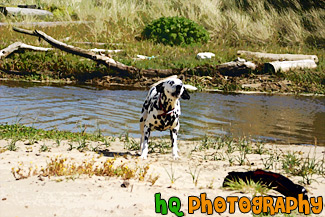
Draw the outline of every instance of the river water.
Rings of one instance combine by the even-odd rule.
[[[274,95],[261,95],[227,94],[197,92],[191,94],[191,100],[181,100],[182,113],[181,120],[180,139],[196,139],[206,135],[218,137],[225,135],[236,137],[244,136],[254,139],[281,143],[304,144],[314,144],[316,139],[319,145],[325,145],[325,97],[284,96]],[[81,131],[80,125],[83,124],[87,126],[86,132],[93,132],[100,129],[104,135],[120,135],[127,132],[134,137],[140,137],[139,130],[139,120],[142,104],[148,92],[142,90],[104,89],[88,86],[64,86],[56,85],[48,86],[40,84],[17,82],[6,82],[0,81],[0,124],[12,124],[17,122],[38,128],[66,130],[77,132]],[[167,136],[170,132],[154,132],[152,136]]]

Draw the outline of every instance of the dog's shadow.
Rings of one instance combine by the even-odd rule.
[[[98,150],[97,153],[102,155],[106,157],[110,157],[114,158],[116,156],[128,156],[135,157],[140,156],[140,154],[136,152],[132,153],[129,151],[122,152],[118,152],[110,151],[106,149],[102,150]]]

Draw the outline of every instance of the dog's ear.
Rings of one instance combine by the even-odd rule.
[[[190,96],[187,90],[184,88],[183,92],[181,96],[181,98],[185,100],[189,100],[190,98]]]
[[[157,85],[156,88],[157,92],[162,93],[164,92],[164,88],[163,83],[161,83]]]

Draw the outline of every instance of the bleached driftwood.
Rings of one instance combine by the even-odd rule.
[[[315,55],[311,55],[293,54],[277,54],[269,53],[255,52],[240,50],[238,52],[237,50],[237,55],[244,56],[248,58],[255,58],[264,59],[268,59],[272,61],[294,61],[299,60],[310,59],[317,63],[318,61],[318,57]]]
[[[9,14],[10,15],[21,15],[38,16],[52,16],[54,15],[50,12],[45,10],[37,9],[28,8],[12,7],[5,7],[4,10],[5,15]]]
[[[21,42],[17,42],[8,46],[8,47],[1,50],[0,51],[0,60],[19,50],[23,49],[27,49],[30,50],[46,52],[46,51],[53,50],[53,48],[46,48],[33,46],[25,44]]]
[[[46,21],[34,22],[25,22],[25,21],[23,22],[5,23],[1,23],[0,21],[0,27],[3,26],[7,26],[11,25],[18,26],[24,26],[22,27],[31,26],[48,27],[63,26],[73,24],[79,25],[80,24],[85,24],[92,23],[92,21],[58,21],[50,22]]]
[[[138,77],[142,75],[150,77],[168,76],[176,73],[171,69],[139,69],[132,66],[128,66],[113,59],[107,56],[98,54],[94,52],[69,45],[66,44],[55,39],[41,31],[37,30],[33,31],[27,30],[21,28],[13,27],[13,30],[22,33],[38,37],[44,40],[50,44],[54,47],[69,53],[93,60],[108,67],[109,68],[123,75],[127,74],[128,75],[134,77]]]
[[[277,72],[279,71],[286,72],[290,70],[299,69],[308,68],[312,69],[317,67],[317,65],[314,60],[310,59],[304,59],[306,60],[288,61],[277,61],[266,63],[265,62],[265,67],[267,71]]]
[[[45,52],[51,50],[53,50],[53,48],[50,48],[38,47],[22,43],[23,42],[16,42],[1,50],[0,51],[0,59],[6,58],[8,56],[12,53],[13,53],[19,50],[29,50]],[[89,49],[90,51],[98,53],[117,53],[123,51],[121,50],[113,50],[99,49],[95,48],[93,49]]]
[[[217,66],[217,70],[224,75],[239,75],[239,74],[247,72],[251,70],[255,70],[256,68],[256,64],[254,63],[241,58],[238,58],[233,61],[224,63]]]
[[[122,50],[118,50],[120,49],[115,50],[111,50],[103,49],[93,48],[95,49],[90,49],[90,51],[95,52],[110,53],[118,53],[124,51]]]

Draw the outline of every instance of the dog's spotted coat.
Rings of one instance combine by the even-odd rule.
[[[172,143],[173,151],[172,151],[174,159],[177,159],[178,157],[177,137],[180,125],[179,124],[179,117],[181,113],[180,104],[179,98],[186,99],[191,99],[182,82],[182,81],[175,76],[172,76],[157,83],[150,89],[142,108],[142,113],[140,121],[141,139],[141,158],[146,159],[148,152],[148,142],[150,135],[151,131],[156,130],[162,131],[170,129],[170,135]]]

